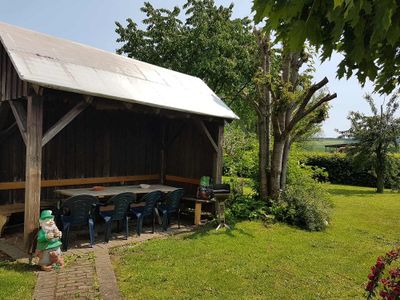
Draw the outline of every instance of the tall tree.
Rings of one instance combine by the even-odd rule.
[[[399,0],[329,0],[325,1],[313,0],[280,1],[270,0],[254,0],[253,9],[256,13],[254,21],[259,22],[265,19],[267,28],[275,30],[277,39],[287,43],[292,51],[299,51],[306,40],[311,44],[322,50],[322,56],[323,60],[330,58],[334,50],[341,53],[345,56],[338,66],[337,73],[340,78],[346,75],[348,79],[354,73],[363,85],[367,79],[375,81],[376,89],[383,93],[391,93],[399,83],[400,77],[400,4]]]
[[[311,128],[325,119],[328,107],[327,103],[337,97],[336,93],[332,94],[326,93],[316,93],[328,84],[327,77],[317,83],[312,84],[312,78],[308,67],[304,73],[300,73],[300,69],[305,63],[309,62],[310,57],[305,50],[298,52],[291,51],[287,45],[283,44],[281,51],[280,67],[277,74],[271,74],[266,82],[266,86],[269,90],[271,95],[271,118],[273,138],[273,143],[271,161],[270,186],[269,196],[275,199],[279,197],[280,191],[285,189],[287,164],[291,145],[297,139]]]
[[[126,28],[116,21],[116,31],[120,37],[116,40],[122,44],[117,53],[188,74],[201,78],[240,116],[245,127],[254,127],[255,114],[242,98],[241,91],[251,83],[251,79],[256,70],[257,64],[255,53],[257,48],[257,44],[253,34],[251,21],[247,18],[232,19],[233,4],[228,7],[216,6],[213,0],[198,1],[194,0],[189,0],[181,8],[175,7],[171,10],[162,8],[156,9],[146,1],[141,9],[147,15],[143,22],[147,28],[143,29],[131,19],[127,19]],[[180,19],[181,11],[185,15],[185,20]]]
[[[251,127],[256,118],[259,142],[259,160],[261,183],[261,197],[266,200],[268,196],[277,197],[281,184],[282,169],[285,170],[290,146],[296,134],[309,127],[305,124],[318,122],[321,118],[314,118],[320,109],[325,110],[325,103],[337,96],[329,95],[314,101],[313,95],[327,83],[327,78],[313,86],[309,75],[299,74],[299,69],[307,60],[303,52],[288,52],[285,47],[282,55],[282,51],[271,51],[269,33],[254,31],[250,19],[231,19],[233,5],[226,7],[217,7],[213,0],[196,1],[188,0],[183,7],[186,20],[182,21],[178,17],[182,11],[177,6],[173,10],[157,9],[147,2],[141,10],[148,16],[143,22],[147,27],[142,29],[129,18],[126,28],[116,21],[116,31],[120,36],[117,41],[124,44],[116,51],[122,54],[199,77],[201,78],[243,118],[247,127]],[[269,157],[270,135],[271,130],[274,137],[272,158]],[[248,105],[249,101],[253,104],[253,109]]]
[[[366,95],[365,98],[371,108],[372,116],[368,116],[359,112],[351,112],[348,118],[351,122],[351,128],[346,131],[341,131],[342,136],[352,138],[358,141],[349,149],[349,154],[354,158],[355,162],[364,167],[371,166],[377,178],[377,193],[384,193],[385,175],[392,164],[390,153],[398,149],[398,144],[400,136],[400,118],[396,118],[396,112],[399,107],[399,102],[398,93],[392,95],[385,108],[382,104],[378,110],[371,95]]]
[[[265,82],[256,80],[256,85],[258,89],[258,93],[253,96],[253,105],[257,114],[257,115],[259,150],[259,158],[260,196],[262,200],[267,200],[269,191],[271,187],[270,173],[271,169],[270,147],[271,141],[270,139],[271,135],[271,97],[270,92]],[[262,32],[261,30],[255,29],[254,33],[257,38],[258,48],[258,55],[260,59],[260,63],[259,78],[263,78],[265,80],[271,73],[271,49],[269,33]]]

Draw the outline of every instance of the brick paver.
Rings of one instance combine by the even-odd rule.
[[[57,270],[50,272],[39,272],[33,298],[36,300],[47,299],[91,299],[95,299],[98,294],[95,287],[95,277],[96,275],[93,260],[89,255],[85,255],[81,256],[77,256],[76,259],[66,264],[65,268],[61,270]]]

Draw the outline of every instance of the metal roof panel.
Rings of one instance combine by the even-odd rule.
[[[0,22],[0,39],[10,57],[21,80],[56,89],[85,94],[156,107],[229,119],[234,119],[238,118],[232,111],[201,79],[174,71],[74,42],[31,31]]]

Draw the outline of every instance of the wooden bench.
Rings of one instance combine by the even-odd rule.
[[[23,213],[25,209],[25,204],[23,203],[13,203],[15,204],[0,205],[0,237],[1,237],[5,226],[9,220],[10,216],[13,214],[18,213]],[[41,209],[46,208],[48,208],[56,206],[56,203],[52,202],[46,202],[42,201],[41,204]]]

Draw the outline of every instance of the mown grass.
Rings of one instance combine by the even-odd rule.
[[[204,228],[193,234],[148,242],[129,248],[121,248],[114,251],[113,259],[120,288],[125,298],[130,299],[316,299],[362,299],[364,285],[370,268],[377,256],[383,254],[399,241],[400,224],[399,220],[400,204],[400,194],[389,193],[378,195],[368,188],[328,185],[335,207],[332,223],[325,232],[308,232],[281,224],[274,224],[267,228],[257,222],[239,222],[232,231],[216,231],[212,228]]]
[[[35,285],[36,279],[36,274],[32,271],[37,270],[32,266],[27,265],[29,264],[15,262],[5,261],[0,261],[0,299],[4,300],[11,299],[32,299],[33,290]]]

